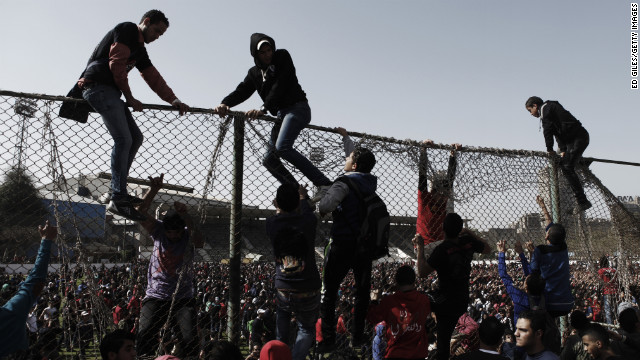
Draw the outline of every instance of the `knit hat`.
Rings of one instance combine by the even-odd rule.
[[[621,302],[618,306],[618,316],[625,310],[629,308],[631,308],[635,309],[636,313],[638,313],[640,312],[638,308],[633,305],[633,303],[629,302]]]
[[[260,353],[260,360],[292,360],[291,350],[289,348],[286,344],[278,340],[273,340],[266,343],[262,349]]]

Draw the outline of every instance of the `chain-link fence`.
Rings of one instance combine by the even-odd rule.
[[[33,263],[41,242],[36,227],[46,219],[58,226],[58,235],[52,246],[49,273],[42,296],[27,318],[31,353],[99,357],[98,340],[117,327],[134,333],[139,330],[141,303],[145,295],[155,243],[142,226],[105,210],[109,199],[111,138],[98,114],[91,113],[86,125],[57,117],[61,99],[56,97],[0,91],[0,166],[5,174],[0,187],[0,260],[3,303],[13,297]],[[266,339],[275,335],[274,251],[265,231],[265,219],[275,214],[273,203],[278,184],[261,164],[275,120],[248,120],[240,112],[224,119],[203,108],[182,117],[168,107],[150,106],[142,113],[133,113],[145,139],[129,172],[129,193],[142,198],[149,190],[149,178],[164,174],[164,183],[148,212],[158,219],[178,202],[185,203],[204,240],[204,247],[184,250],[178,257],[189,266],[167,269],[195,290],[188,305],[176,289],[168,290],[171,301],[153,306],[155,327],[149,335],[154,353],[195,354],[213,339],[228,338],[248,353],[263,340],[251,336],[259,322]],[[567,183],[545,152],[464,147],[456,152],[456,170],[451,195],[434,212],[455,211],[465,219],[465,225],[493,244],[503,239],[511,249],[517,241],[543,244],[545,220],[535,198],[541,197],[554,220],[565,225],[574,274],[577,307],[596,293],[601,296],[602,283],[593,267],[603,255],[617,264],[619,297],[628,299],[634,290],[640,240],[638,220],[582,163],[578,172],[593,208],[577,215],[571,214],[576,202]],[[390,255],[375,262],[371,288],[389,291],[396,267],[415,258],[411,240],[416,233],[419,175],[422,171],[429,185],[421,191],[434,193],[449,167],[452,146],[350,133],[351,140],[372,150],[376,157],[377,192],[386,203],[391,216]],[[331,180],[343,174],[345,154],[343,137],[334,130],[309,125],[300,135],[294,146]],[[508,316],[512,310],[498,277],[494,254],[481,257],[472,272],[472,300],[479,312]],[[351,321],[354,296],[353,278],[350,274],[341,285],[337,312],[348,325]],[[318,265],[322,264],[332,222],[330,214],[319,221],[315,245]],[[167,320],[187,306],[195,310],[196,324],[182,324]],[[333,356],[350,355],[348,328]],[[457,351],[464,351],[478,344],[473,335],[465,334]],[[181,344],[184,326],[191,326],[195,346]],[[434,276],[420,281],[420,289],[430,291],[434,285]],[[372,355],[370,340],[359,349],[364,359]],[[308,181],[298,171],[285,164],[302,184]],[[367,325],[367,336],[373,338],[373,325]]]

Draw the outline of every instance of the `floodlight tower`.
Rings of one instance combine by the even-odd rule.
[[[21,98],[16,100],[13,108],[15,113],[20,117],[20,128],[18,136],[19,136],[14,155],[14,166],[18,169],[22,169],[26,155],[26,140],[28,136],[28,131],[29,119],[34,118],[37,110],[37,103],[33,100]]]

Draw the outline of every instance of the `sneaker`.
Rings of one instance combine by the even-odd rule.
[[[328,353],[334,351],[336,347],[335,340],[333,341],[327,340],[323,340],[317,344],[317,352],[320,353]]]
[[[113,200],[108,203],[107,210],[110,212],[124,217],[130,220],[135,221],[142,221],[146,220],[146,216],[135,210],[131,203],[125,200],[126,201],[119,202],[121,201],[115,202]]]
[[[320,201],[327,193],[331,185],[323,185],[317,187],[317,190],[313,197],[310,199],[312,203],[316,203]]]
[[[578,202],[573,211],[573,214],[576,215],[587,210],[592,207],[592,205],[589,200],[585,200],[582,202]]]

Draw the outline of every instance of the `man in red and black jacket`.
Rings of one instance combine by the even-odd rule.
[[[111,184],[111,200],[107,208],[111,212],[139,222],[146,219],[133,207],[140,204],[141,200],[129,195],[127,191],[127,175],[137,151],[142,144],[143,136],[128,108],[127,103],[135,111],[143,111],[142,103],[134,97],[128,83],[128,73],[134,66],[138,69],[150,88],[164,100],[179,110],[181,115],[190,108],[179,100],[150,61],[145,45],[154,41],[164,34],[169,25],[167,17],[159,10],[150,10],[144,14],[139,24],[128,22],[118,24],[105,35],[93,52],[76,85],[82,90],[82,96],[96,112],[100,113],[114,142],[111,158],[112,179]],[[120,99],[123,94],[127,104]]]

